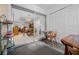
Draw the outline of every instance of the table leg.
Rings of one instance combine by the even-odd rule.
[[[66,44],[65,47],[65,53],[64,51],[65,55],[68,55],[69,54],[68,50],[68,46]]]

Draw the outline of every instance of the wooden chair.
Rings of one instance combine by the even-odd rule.
[[[48,40],[51,41],[51,42],[56,40],[56,38],[57,32],[48,32],[47,37]]]
[[[13,29],[13,35],[18,35],[19,33],[19,27],[18,26],[14,26]]]

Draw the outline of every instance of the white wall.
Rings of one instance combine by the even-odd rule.
[[[10,20],[11,20],[11,5],[9,4],[0,4],[0,15],[4,15],[2,14],[6,15],[7,19]]]
[[[6,4],[0,4],[0,15],[4,14],[7,15],[8,11],[8,5]]]
[[[3,15],[5,15],[7,18],[7,20],[11,20],[11,7],[10,9],[11,6],[7,4],[0,4],[0,16]],[[2,27],[2,32],[3,36],[6,34],[7,30],[7,26],[5,25],[3,26]]]
[[[47,16],[47,30],[50,31],[57,31],[58,35],[57,33],[57,41],[60,42],[61,38],[64,36],[71,34],[79,34],[79,5],[73,5],[71,6],[66,8],[53,14]]]

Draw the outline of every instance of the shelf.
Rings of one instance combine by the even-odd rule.
[[[7,24],[13,24],[13,22],[9,20],[4,20],[6,21],[0,21],[0,23]]]
[[[6,53],[8,46],[10,47],[11,47],[11,44],[8,42],[10,37],[11,39],[12,37],[12,30],[9,28],[12,26],[13,22],[9,20],[4,20],[6,21],[0,21],[0,53],[3,54],[8,54]],[[2,30],[5,31],[2,29],[6,29],[6,31],[4,35],[3,34]],[[11,32],[8,32],[9,29]],[[6,27],[3,26],[6,25]],[[10,25],[11,25],[11,26],[10,27]],[[8,44],[9,44],[9,45],[8,45]]]

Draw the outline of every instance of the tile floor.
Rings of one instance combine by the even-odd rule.
[[[33,42],[29,44],[28,44],[15,48],[12,54],[15,55],[63,55],[65,53],[61,53],[63,52],[56,50],[58,49],[55,49],[49,45],[41,41],[35,41],[37,42]]]
[[[50,42],[44,41],[38,41],[40,37],[40,36],[37,37],[33,36],[29,37],[26,35],[21,34],[19,35],[14,37],[15,47],[13,47],[10,49],[8,49],[9,53],[8,51],[8,55],[63,55],[64,53],[64,46],[61,44],[57,43],[55,44],[56,43],[52,43],[56,45],[54,47]]]

